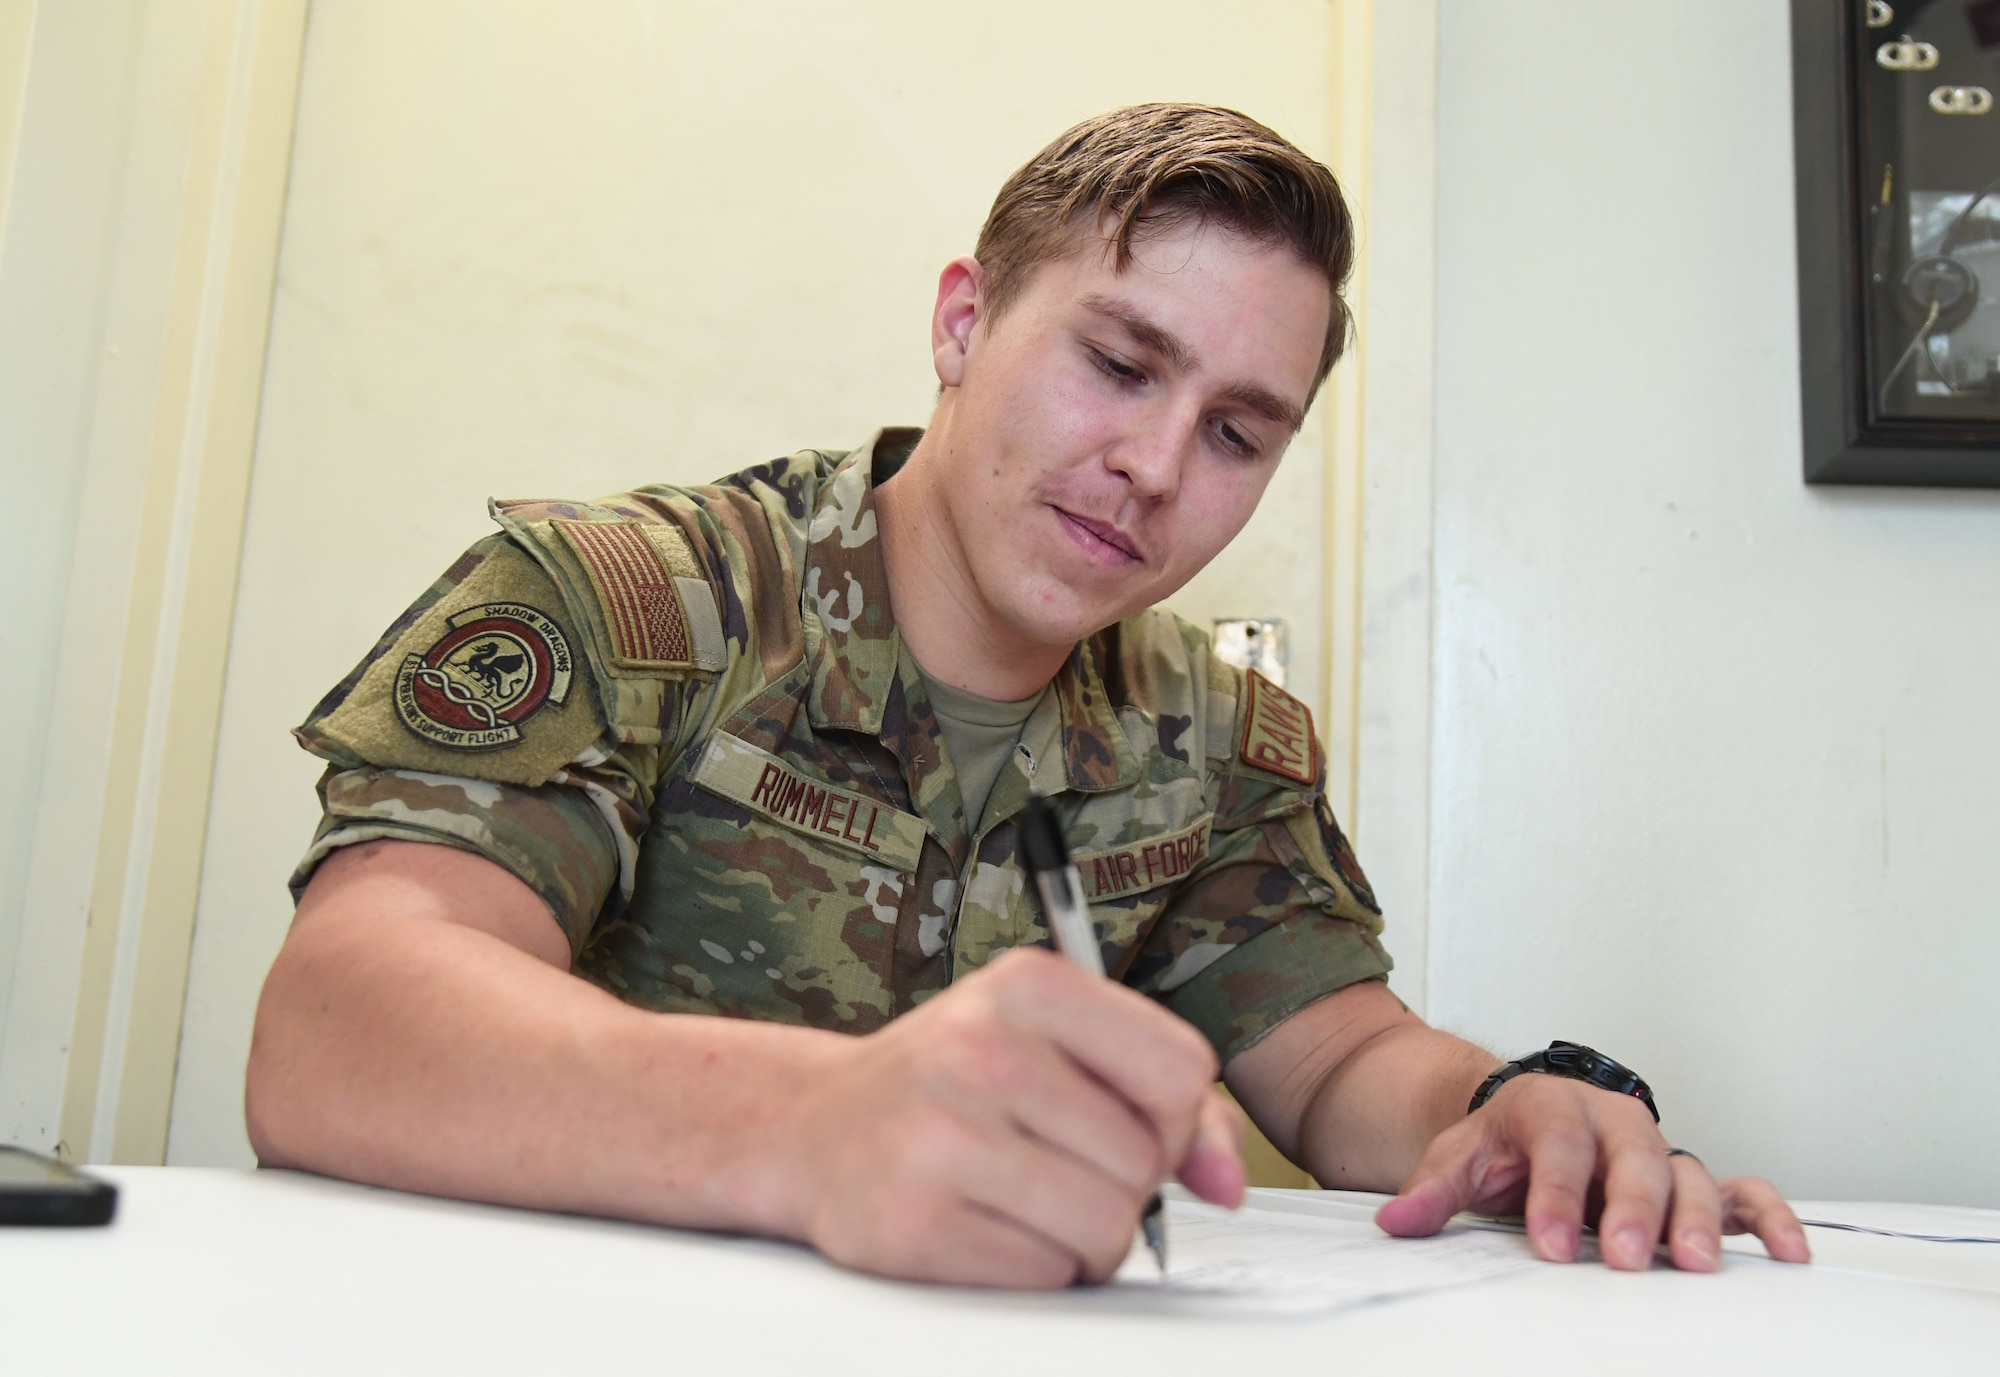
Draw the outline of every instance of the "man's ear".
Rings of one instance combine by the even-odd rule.
[[[952,260],[940,274],[933,316],[933,347],[935,372],[944,387],[958,387],[961,383],[975,328],[984,310],[982,293],[983,269],[975,258],[964,256]]]

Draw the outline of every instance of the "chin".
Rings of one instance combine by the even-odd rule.
[[[1061,647],[1066,649],[1095,632],[1103,623],[1087,625],[1077,619],[1053,616],[1045,609],[1037,609],[1007,618],[1012,629],[1029,645],[1050,648]]]
[[[1153,603],[1161,582],[1155,572],[1137,564],[1130,570],[1115,571],[1093,568],[1065,568],[1067,550],[1041,551],[1039,559],[1022,551],[1020,543],[1013,566],[998,561],[976,570],[981,584],[995,593],[987,603],[1003,623],[1030,645],[1067,648]]]
[[[1023,636],[1038,644],[1069,647],[1150,604],[1144,602],[1131,606],[1121,603],[1100,602],[1082,603],[1072,597],[1041,599],[1030,596],[1010,620]]]

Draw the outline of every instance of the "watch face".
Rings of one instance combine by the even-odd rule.
[[[1593,1048],[1557,1039],[1544,1050],[1510,1063],[1510,1069],[1533,1071],[1581,1081],[1615,1093],[1633,1096],[1644,1104],[1657,1122],[1659,1115],[1649,1087],[1638,1074]]]

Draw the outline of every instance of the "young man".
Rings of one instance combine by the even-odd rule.
[[[1275,1144],[1329,1185],[1397,1191],[1380,1220],[1392,1233],[1431,1233],[1458,1209],[1524,1210],[1542,1256],[1572,1258],[1591,1198],[1612,1266],[1645,1267],[1662,1237],[1680,1267],[1714,1268],[1723,1229],[1755,1229],[1776,1256],[1804,1260],[1803,1232],[1768,1183],[1712,1180],[1693,1157],[1671,1154],[1640,1099],[1555,1074],[1518,1075],[1493,1090],[1496,1057],[1427,1027],[1388,991],[1376,904],[1331,816],[1307,710],[1268,683],[1215,661],[1202,634],[1154,610],[1241,530],[1344,342],[1352,227],[1331,175],[1267,129],[1227,110],[1154,105],[1113,112],[1065,133],[1003,188],[973,256],[943,270],[931,328],[941,396],[925,432],[884,431],[850,454],[801,453],[699,489],[647,488],[594,503],[498,502],[500,531],[470,548],[299,730],[327,761],[324,823],[299,871],[300,909],[261,1002],[248,1079],[249,1128],[261,1159],[415,1190],[804,1239],[842,1263],[891,1275],[1022,1287],[1106,1278],[1126,1255],[1140,1209],[1165,1176],[1232,1205],[1243,1192],[1239,1117],[1210,1088],[1218,1071]],[[1115,981],[1093,980],[1051,954],[1016,856],[1013,821],[1032,785],[1057,801]]]

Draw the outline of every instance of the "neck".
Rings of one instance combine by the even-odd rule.
[[[979,588],[942,491],[950,472],[950,391],[918,444],[895,478],[875,491],[878,536],[897,627],[906,647],[931,678],[984,698],[1011,702],[1035,695],[1054,678],[1073,646],[1047,645],[1028,638],[1004,621]]]

